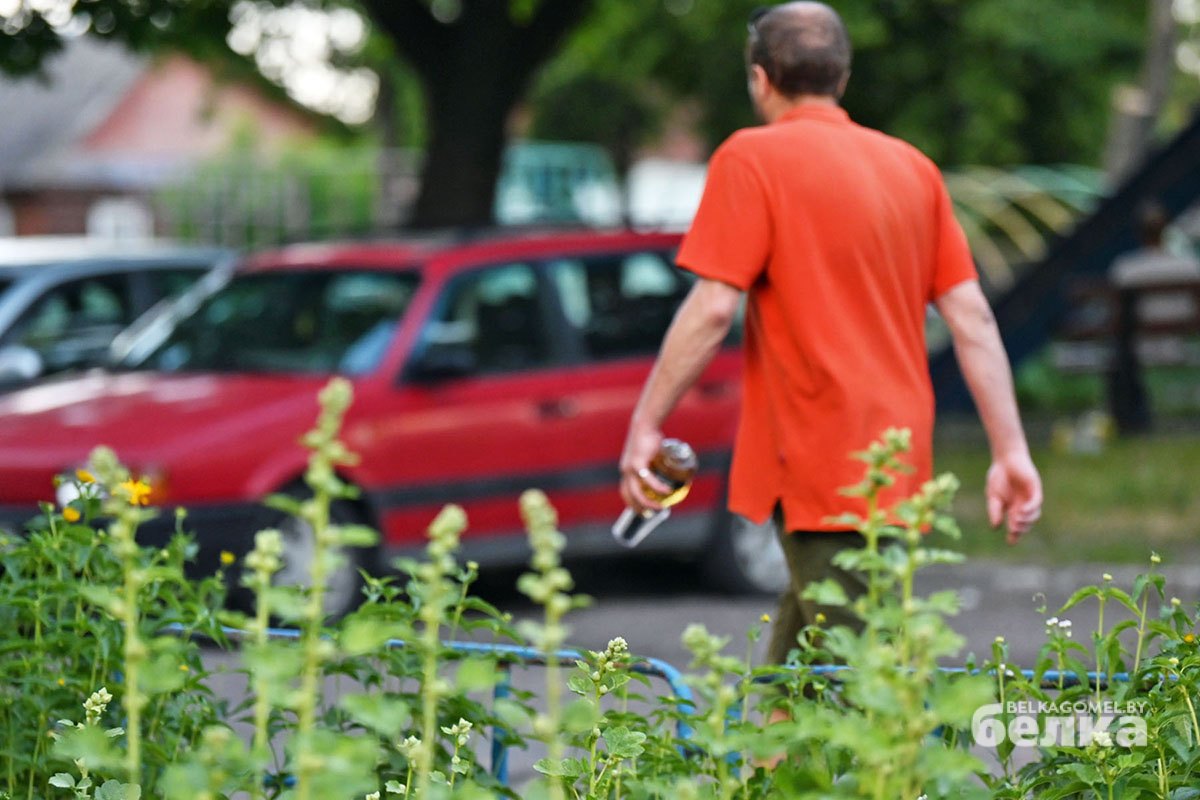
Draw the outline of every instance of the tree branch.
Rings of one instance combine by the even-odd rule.
[[[361,0],[363,6],[372,20],[385,32],[395,45],[397,49],[424,78],[428,78],[448,43],[449,34],[447,27],[437,21],[431,14],[427,5],[419,0]]]
[[[519,61],[527,70],[531,70],[545,60],[567,32],[580,22],[595,4],[595,0],[543,0],[532,20],[521,37],[522,46],[518,57]]]

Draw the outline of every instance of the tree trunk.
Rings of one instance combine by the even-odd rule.
[[[1117,88],[1114,98],[1114,117],[1105,154],[1105,170],[1111,184],[1116,185],[1141,163],[1153,140],[1154,129],[1168,98],[1171,80],[1175,69],[1176,23],[1172,11],[1172,0],[1148,0],[1147,48],[1138,85],[1122,85]]]
[[[428,88],[429,137],[420,188],[410,226],[416,228],[485,226],[493,222],[495,190],[501,167],[508,116],[525,83],[524,77],[501,71],[490,81],[481,81],[478,73],[448,75]]]
[[[509,0],[462,0],[457,16],[452,20],[436,21],[424,0],[363,0],[372,17],[421,76],[426,92],[429,117],[429,138],[419,194],[410,224],[414,228],[474,227],[492,224],[495,189],[500,170],[508,119],[535,70],[548,58],[564,34],[582,19],[595,0],[542,0],[523,13],[530,3],[510,4]]]

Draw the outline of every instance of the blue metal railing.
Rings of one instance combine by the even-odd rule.
[[[1088,671],[1082,679],[1075,671],[1048,670],[1040,675],[1039,687],[1043,689],[1069,688],[1083,684],[1085,679],[1088,686],[1095,687],[1098,681],[1100,688],[1106,688],[1109,683],[1128,683],[1131,676],[1126,672],[1108,674]],[[849,671],[849,667],[842,665],[814,665],[808,667],[812,674],[836,678],[838,673]],[[942,667],[937,670],[940,674],[956,675],[995,675],[995,669],[990,670]],[[1027,681],[1033,680],[1038,674],[1034,669],[1011,670],[1014,677],[1019,674]]]
[[[512,687],[511,666],[544,666],[551,660],[571,663],[585,657],[585,652],[575,649],[561,649],[550,654],[526,646],[458,641],[442,641],[440,647],[464,655],[478,655],[496,658],[503,674],[493,689],[493,701],[509,697]],[[664,660],[634,656],[629,666],[632,671],[648,676],[660,678],[667,683],[679,708],[685,711],[694,710],[694,697],[681,671]],[[508,785],[508,749],[502,729],[494,729],[492,733],[491,760],[491,774],[503,784]],[[295,629],[271,628],[266,632],[270,639],[299,640],[301,632]],[[222,633],[231,641],[244,641],[250,637],[249,633],[241,629],[223,626]],[[691,728],[680,719],[676,724],[677,735],[683,742],[691,738]],[[176,622],[164,627],[164,633],[179,635],[192,633]],[[384,644],[389,649],[403,648],[411,644],[405,640],[391,639]]]
[[[441,645],[444,649],[463,655],[476,655],[496,658],[502,675],[493,688],[493,702],[509,697],[512,689],[511,670],[513,666],[544,666],[552,660],[570,663],[584,658],[584,652],[576,649],[560,649],[551,654],[528,647],[516,645],[455,641],[442,641]],[[695,710],[694,696],[681,671],[662,659],[634,657],[629,668],[640,674],[661,679],[667,683],[679,708],[685,712]],[[1090,671],[1082,675],[1072,671],[1049,670],[1041,674],[1039,684],[1042,689],[1058,689],[1082,685],[1106,687],[1110,683],[1128,682],[1131,676],[1126,672],[1107,674]],[[509,776],[508,751],[503,729],[493,728],[491,740],[491,773],[502,785],[507,785]],[[837,680],[840,674],[850,671],[850,667],[843,665],[805,665],[810,674]],[[995,670],[942,667],[937,672],[950,675],[995,675]],[[301,632],[296,629],[270,628],[268,638],[298,640]],[[222,633],[232,641],[244,641],[251,635],[238,628],[222,627]],[[693,733],[689,725],[681,719],[676,722],[677,735],[682,743],[688,741]],[[178,623],[165,626],[164,632],[176,635],[193,634]],[[1012,670],[1014,677],[1018,674],[1030,681],[1039,676],[1035,670]],[[410,645],[407,640],[393,639],[384,643],[389,649],[402,648]],[[761,683],[775,682],[779,678],[766,678],[757,681]]]

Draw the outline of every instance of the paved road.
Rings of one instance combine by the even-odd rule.
[[[624,636],[635,654],[662,659],[684,669],[689,658],[679,639],[688,623],[703,622],[712,632],[731,637],[731,650],[744,653],[745,631],[765,613],[774,613],[774,599],[762,597],[731,597],[711,594],[687,568],[668,561],[605,561],[571,565],[580,591],[594,597],[593,605],[570,616],[572,645],[599,650],[614,636]],[[1043,638],[1045,614],[1036,609],[1044,604],[1053,615],[1074,590],[1089,583],[1098,583],[1105,570],[1112,573],[1117,584],[1129,589],[1139,569],[1083,565],[1048,567],[979,562],[956,566],[931,568],[923,573],[919,589],[926,593],[942,589],[958,589],[964,608],[953,624],[966,639],[966,651],[986,657],[997,634],[1006,637],[1014,663],[1031,666]],[[492,576],[479,587],[481,595],[519,617],[538,613],[511,587],[517,573]],[[1167,566],[1167,590],[1187,604],[1200,599],[1200,566]],[[1094,601],[1069,612],[1078,636],[1087,636],[1095,623]],[[530,765],[538,753],[514,753],[512,763],[514,785],[532,775]],[[516,685],[535,690],[543,684],[540,670],[518,670]],[[219,692],[235,697],[241,690],[242,682],[231,676],[213,680]],[[214,653],[208,657],[214,669],[236,663],[236,658]],[[761,660],[765,643],[759,641],[756,658]],[[1109,626],[1117,621],[1109,611]]]

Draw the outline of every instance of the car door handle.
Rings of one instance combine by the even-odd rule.
[[[555,398],[538,401],[536,405],[538,416],[543,419],[567,419],[575,417],[579,414],[579,408],[576,402],[567,398]]]

